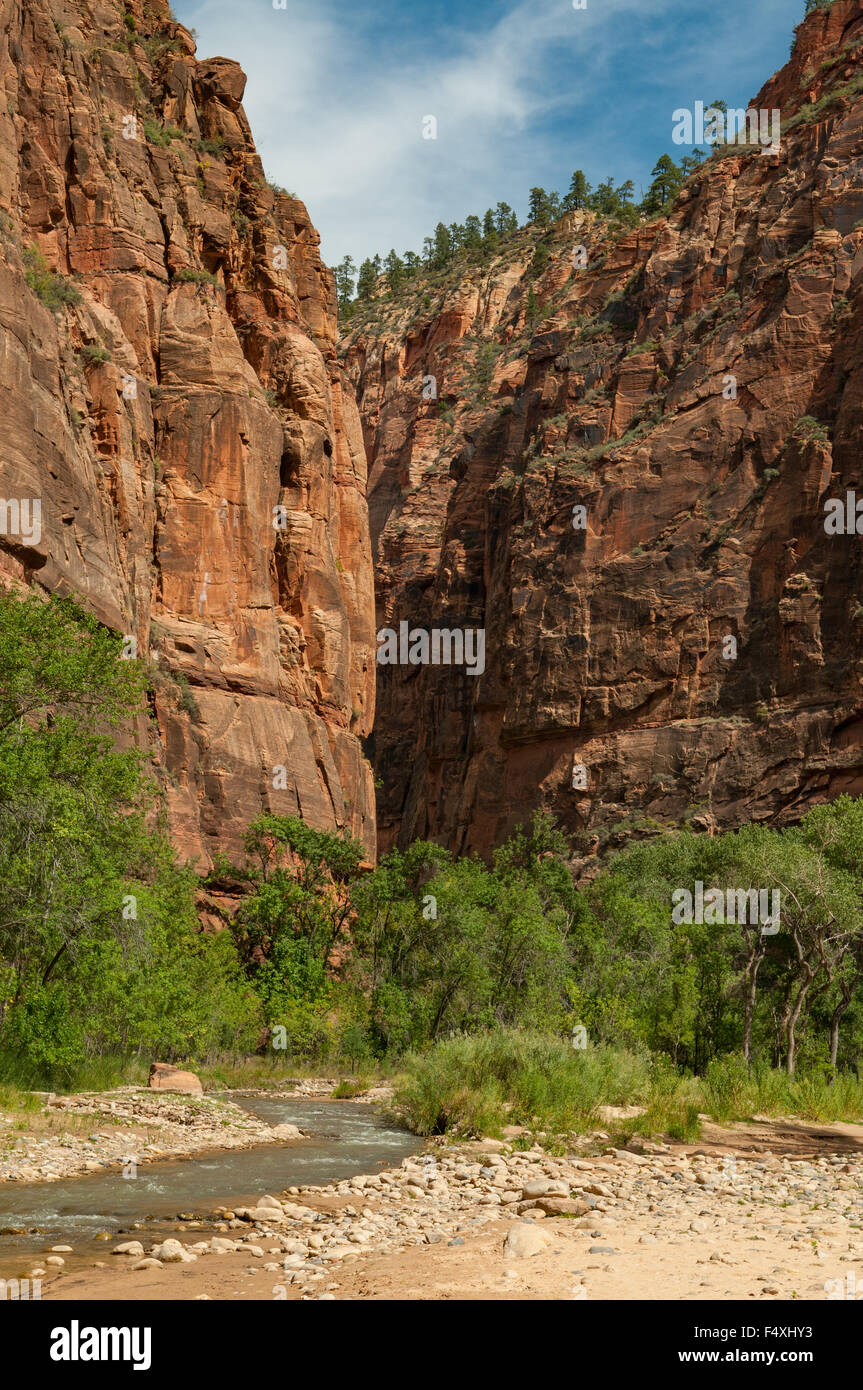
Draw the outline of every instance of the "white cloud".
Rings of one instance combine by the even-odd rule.
[[[324,257],[333,264],[349,250],[357,260],[376,251],[418,249],[437,221],[452,222],[504,199],[524,210],[530,185],[566,186],[572,167],[601,164],[596,176],[638,177],[645,164],[644,152],[634,150],[633,125],[640,122],[639,101],[655,116],[659,91],[680,74],[696,72],[715,45],[715,34],[676,44],[664,17],[680,12],[680,0],[591,0],[587,11],[574,11],[567,0],[519,0],[484,33],[456,13],[445,34],[422,30],[421,6],[410,29],[400,26],[382,42],[364,5],[288,0],[288,10],[274,11],[268,0],[244,1],[240,25],[235,0],[183,0],[176,6],[182,21],[199,29],[199,56],[221,53],[239,60],[249,76],[245,106],[267,173],[303,198],[322,237]],[[634,61],[644,63],[634,92],[627,82],[634,33],[641,44]],[[422,139],[422,118],[430,113],[438,118],[438,140]],[[693,77],[691,98],[712,99],[718,92],[702,90]],[[729,52],[746,37],[732,31],[726,40]],[[789,0],[762,0],[768,10],[787,6]]]

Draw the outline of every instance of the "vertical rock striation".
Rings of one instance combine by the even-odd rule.
[[[0,577],[75,595],[107,625],[133,637],[156,667],[150,740],[165,784],[172,831],[185,856],[208,866],[217,850],[236,853],[247,822],[264,808],[302,815],[321,828],[346,827],[375,854],[374,790],[360,741],[371,730],[374,708],[373,587],[366,501],[366,463],[357,407],[336,356],[337,313],[333,277],[320,260],[317,235],[301,201],[267,185],[242,106],[245,74],[228,58],[196,61],[193,35],[172,20],[165,0],[75,0],[60,7],[43,0],[0,0],[0,419],[0,491],[4,499],[41,499],[41,537],[28,542],[8,524],[0,538]]]
[[[369,459],[378,625],[487,629],[486,673],[479,679],[443,666],[381,666],[373,759],[385,786],[378,800],[381,846],[428,835],[457,849],[486,852],[535,806],[554,811],[587,864],[597,849],[663,825],[729,826],[747,820],[791,822],[814,802],[863,790],[863,536],[827,534],[824,505],[854,489],[863,500],[860,447],[863,428],[863,16],[862,0],[838,0],[803,23],[792,59],[752,102],[757,109],[782,108],[784,130],[779,153],[727,145],[690,176],[669,217],[627,230],[584,212],[518,233],[485,263],[456,263],[391,299],[384,290],[357,317],[341,348],[360,403]],[[575,267],[574,247],[587,246],[587,269]],[[438,399],[424,399],[423,383],[433,376]],[[533,260],[540,240],[550,256]]]

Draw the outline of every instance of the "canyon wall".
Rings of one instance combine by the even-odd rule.
[[[588,872],[598,850],[682,822],[708,830],[753,820],[785,824],[817,801],[863,791],[863,600],[860,590],[861,536],[826,533],[824,504],[863,486],[860,463],[863,426],[863,8],[859,0],[838,0],[804,21],[791,61],[754,99],[756,109],[781,108],[784,127],[779,153],[727,145],[690,176],[668,217],[627,230],[584,211],[513,235],[486,262],[460,260],[389,296],[385,280],[353,321],[341,349],[360,404],[368,452],[378,627],[486,629],[486,672],[423,664],[379,666],[373,761],[384,786],[378,797],[380,847],[428,836],[461,851],[486,852],[537,806],[555,813]]]
[[[165,789],[172,834],[184,857],[206,869],[218,850],[236,857],[248,822],[263,809],[302,816],[323,829],[345,828],[375,852],[374,789],[361,741],[371,730],[374,711],[374,614],[363,439],[355,400],[336,355],[337,310],[333,277],[320,260],[317,235],[300,200],[268,185],[241,105],[246,76],[226,57],[197,62],[193,35],[171,19],[168,4],[82,0],[59,7],[44,0],[0,0],[0,419],[0,493],[6,502],[42,503],[41,535],[7,513],[0,542],[1,581],[74,595],[104,623],[136,641],[138,658],[153,662],[152,718],[140,728]]]

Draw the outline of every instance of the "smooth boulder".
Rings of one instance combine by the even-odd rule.
[[[158,1090],[166,1090],[198,1095],[203,1095],[203,1089],[199,1078],[191,1072],[181,1070],[170,1064],[160,1063],[152,1063],[148,1080],[148,1088]]]

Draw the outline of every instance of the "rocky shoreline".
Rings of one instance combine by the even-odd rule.
[[[292,1187],[278,1195],[264,1193],[253,1207],[221,1208],[190,1228],[179,1226],[176,1236],[148,1246],[144,1240],[123,1241],[90,1272],[51,1282],[48,1297],[324,1299],[350,1298],[549,1297],[815,1298],[844,1297],[845,1280],[863,1277],[863,1145],[858,1137],[851,1152],[797,1154],[709,1152],[638,1144],[592,1156],[553,1156],[537,1145],[523,1151],[496,1139],[439,1148],[404,1160],[399,1167],[322,1186]]]
[[[75,1248],[55,1245],[33,1259],[29,1277],[43,1279],[45,1298],[234,1298],[277,1299],[515,1297],[839,1298],[848,1280],[863,1287],[863,1126],[820,1126],[758,1118],[723,1130],[709,1124],[701,1147],[632,1139],[625,1148],[614,1147],[602,1131],[571,1141],[571,1151],[559,1156],[513,1127],[503,1138],[451,1144],[437,1139],[396,1167],[321,1185],[295,1186],[261,1195],[254,1204],[184,1213],[150,1237],[139,1222],[88,1268],[66,1268]],[[45,1098],[42,1116],[93,1123],[89,1134],[18,1137],[14,1157],[0,1157],[0,1181],[41,1181],[114,1167],[134,1153],[138,1162],[300,1139],[296,1125],[267,1125],[226,1097],[179,1096],[128,1087],[107,1093]],[[338,1083],[322,1078],[298,1082],[287,1091],[244,1089],[243,1095],[328,1098]],[[376,1087],[351,1101],[380,1102],[390,1097],[387,1087]],[[0,1138],[11,1139],[10,1118],[0,1116]]]
[[[20,1115],[0,1113],[0,1182],[51,1182],[78,1175],[111,1170],[134,1160],[137,1165],[173,1158],[187,1158],[203,1151],[249,1147],[260,1144],[293,1142],[304,1137],[294,1124],[269,1125],[225,1097],[188,1096],[136,1087],[123,1087],[107,1092],[60,1096],[44,1093],[42,1112],[32,1118],[25,1113],[25,1132],[19,1132]]]

